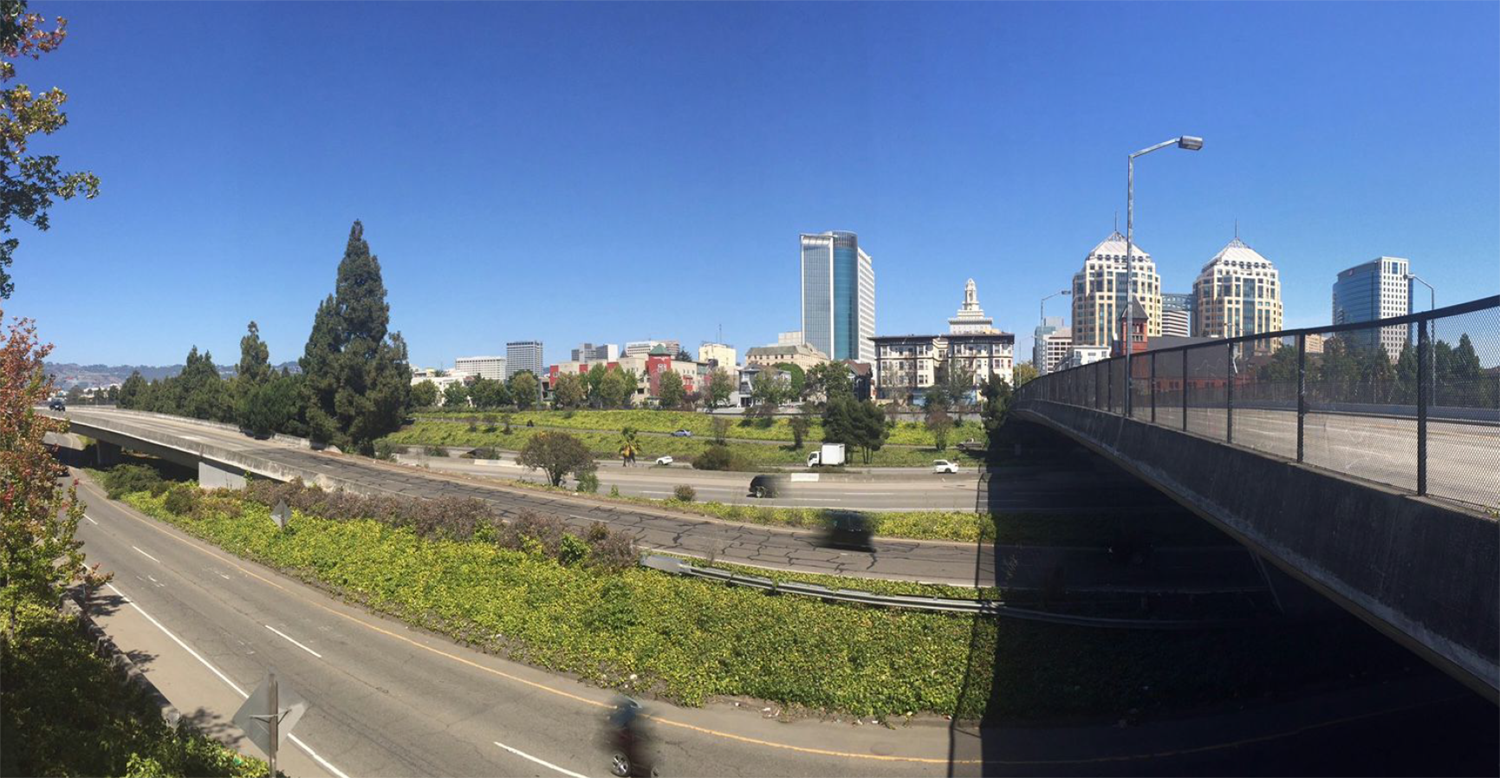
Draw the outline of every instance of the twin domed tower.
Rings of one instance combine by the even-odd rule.
[[[1281,330],[1284,323],[1279,275],[1272,263],[1236,236],[1204,265],[1194,283],[1191,295],[1168,295],[1182,299],[1191,312],[1190,336],[1223,338]],[[1109,346],[1118,335],[1118,319],[1123,316],[1127,275],[1125,238],[1116,230],[1089,252],[1082,269],[1073,276],[1072,333],[1074,346]],[[1129,297],[1139,302],[1147,318],[1146,337],[1159,339],[1163,333],[1163,294],[1159,275],[1150,254],[1137,244],[1131,249],[1134,267],[1134,284]]]

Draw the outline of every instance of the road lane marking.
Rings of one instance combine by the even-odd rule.
[[[496,741],[492,741],[496,745],[514,754],[568,776],[572,778],[587,778],[585,776],[558,766],[512,747]]]
[[[323,659],[322,655],[296,640],[268,624],[267,623],[266,628],[318,658]]]
[[[90,522],[98,526],[98,522],[92,518],[86,515],[83,517],[88,520]]]
[[[131,547],[138,552],[155,562],[161,564],[159,560],[137,547],[133,545]]]
[[[170,631],[111,583],[104,584],[170,638],[227,684],[234,691],[242,697],[248,699],[249,694],[231,680],[221,671],[205,659],[196,651]],[[319,755],[293,734],[288,733],[287,737],[325,768],[338,778],[349,778],[348,776]]]

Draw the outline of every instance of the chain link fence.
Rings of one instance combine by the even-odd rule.
[[[1427,312],[1372,322],[1277,332],[1145,351],[1132,356],[1128,382],[1124,357],[1116,357],[1042,376],[1018,389],[1018,402],[1050,402],[1084,407],[1174,429],[1414,492],[1492,508],[1500,506],[1500,295]]]

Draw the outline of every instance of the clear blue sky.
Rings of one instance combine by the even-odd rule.
[[[983,305],[1028,356],[1039,296],[1062,288],[1124,206],[1125,154],[1179,133],[1205,136],[1203,152],[1159,151],[1137,171],[1137,241],[1155,256],[1169,291],[1187,291],[1200,266],[1231,238],[1233,229],[1281,269],[1289,327],[1327,322],[1335,272],[1383,253],[1408,257],[1448,304],[1500,291],[1500,5],[1493,3],[1019,4],[456,4],[57,3],[35,0],[32,9],[70,18],[68,42],[40,63],[22,62],[20,81],[68,90],[71,126],[33,147],[103,178],[98,200],[59,204],[46,235],[23,228],[7,315],[35,316],[58,361],[172,364],[195,344],[232,363],[247,321],[258,321],[276,362],[300,356],[318,300],[330,292],[351,221],[358,217],[383,265],[394,327],[405,333],[415,365],[450,364],[455,356],[503,352],[506,339],[544,338],[550,362],[578,343],[673,337],[690,346],[717,333],[743,350],[798,327],[798,232],[855,230],[876,264],[879,334],[940,331],[973,276]]]

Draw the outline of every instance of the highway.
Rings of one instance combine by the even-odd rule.
[[[935,474],[926,469],[881,475],[790,474],[806,480],[788,481],[786,493],[774,498],[750,498],[747,487],[753,474],[695,470],[685,463],[662,466],[643,464],[636,467],[601,467],[597,472],[601,493],[616,487],[621,495],[663,499],[670,498],[676,485],[690,485],[695,489],[698,501],[714,501],[727,504],[812,508],[838,508],[875,511],[975,511],[979,472],[971,466],[956,474]],[[547,483],[545,473],[518,465],[513,454],[504,454],[499,460],[477,460],[454,457],[399,455],[399,461],[435,470],[499,479]],[[570,487],[576,482],[570,477],[566,482]]]
[[[365,612],[271,570],[237,558],[108,500],[89,484],[81,492],[89,508],[78,532],[89,559],[116,576],[98,595],[93,609],[105,631],[144,665],[142,669],[173,703],[211,732],[234,738],[229,716],[272,668],[280,681],[309,702],[309,709],[292,733],[298,741],[285,744],[281,768],[296,776],[455,775],[606,775],[608,764],[601,738],[611,692],[463,648],[394,621]],[[761,709],[718,703],[699,710],[661,706],[655,732],[668,775],[940,775],[947,772],[949,743],[946,723],[936,718],[895,730],[812,720],[784,724],[762,715]]]
[[[274,441],[258,441],[231,430],[164,416],[138,416],[91,409],[69,411],[69,417],[83,424],[96,415],[108,416],[123,429],[134,426],[192,441],[211,441],[216,445],[292,467],[322,473],[360,491],[430,498],[441,496],[472,497],[486,501],[504,516],[512,517],[525,510],[555,515],[580,530],[597,520],[633,534],[639,547],[748,566],[873,578],[1030,589],[1040,588],[1057,567],[1066,570],[1066,586],[1077,591],[1203,591],[1257,587],[1262,583],[1247,552],[1237,546],[1214,549],[1158,549],[1145,567],[1111,563],[1104,549],[1020,546],[878,538],[873,552],[824,547],[819,530],[795,530],[718,520],[654,507],[613,503],[582,496],[538,491],[456,473],[435,472],[353,456],[317,452]],[[1074,469],[1003,468],[976,483],[972,499],[988,511],[1157,510],[1168,504],[1160,495],[1098,459],[1090,458]]]

